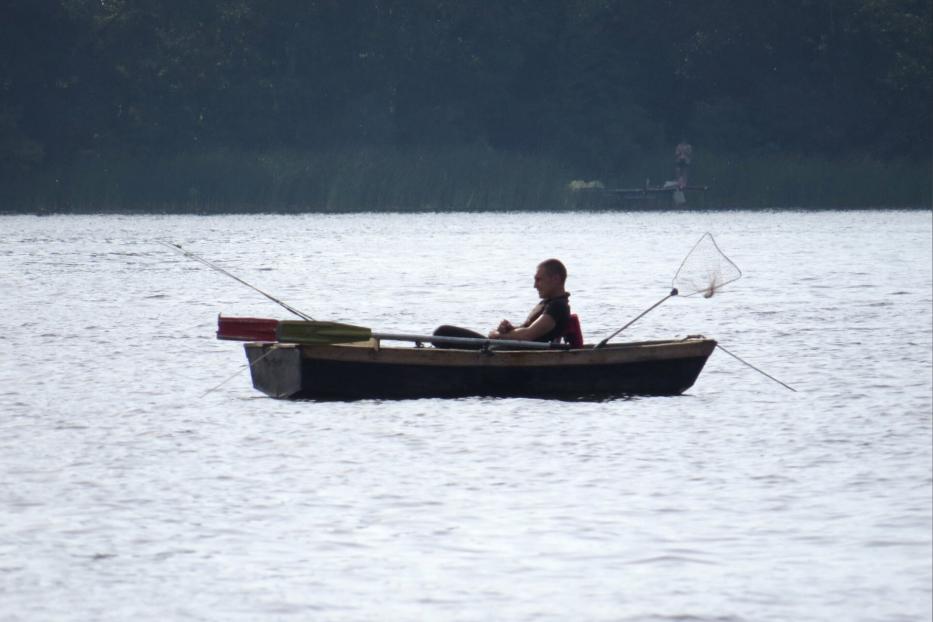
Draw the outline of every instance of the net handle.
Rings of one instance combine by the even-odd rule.
[[[673,287],[670,293],[623,326],[597,344],[593,349],[599,349],[604,347],[609,341],[649,312],[659,306],[670,298],[678,295],[678,290]]]

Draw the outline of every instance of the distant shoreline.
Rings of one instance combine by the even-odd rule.
[[[599,182],[603,188],[635,188],[662,185],[674,175],[669,153],[649,154],[623,172],[582,171],[553,156],[505,153],[477,147],[424,150],[365,148],[326,152],[217,152],[148,159],[94,156],[0,181],[0,213],[62,213],[190,214],[253,213],[479,212],[650,211],[677,209],[669,203],[633,205],[609,194],[573,191],[571,181]],[[884,161],[862,157],[830,159],[813,156],[775,155],[741,156],[697,151],[689,183],[709,187],[704,193],[687,193],[688,210],[738,210],[931,209],[931,162],[906,160]]]

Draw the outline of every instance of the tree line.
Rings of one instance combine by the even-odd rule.
[[[339,148],[410,150],[481,149],[497,153],[550,157],[598,177],[686,139],[712,152],[747,157],[790,154],[819,157],[930,160],[931,129],[931,3],[927,0],[513,0],[197,0],[0,0],[0,178],[6,186],[87,160],[156,159],[221,152],[258,153],[287,150],[322,153]]]

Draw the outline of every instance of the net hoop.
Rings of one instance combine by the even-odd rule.
[[[725,255],[716,242],[711,233],[706,232],[696,243],[682,261],[671,283],[672,289],[677,291],[680,297],[690,297],[701,293],[705,298],[710,298],[723,287],[741,278],[742,273],[738,266]]]

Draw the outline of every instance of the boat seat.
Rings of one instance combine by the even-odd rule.
[[[562,337],[565,343],[569,344],[571,348],[575,349],[582,348],[584,343],[583,339],[581,326],[577,314],[571,313],[566,330]]]

